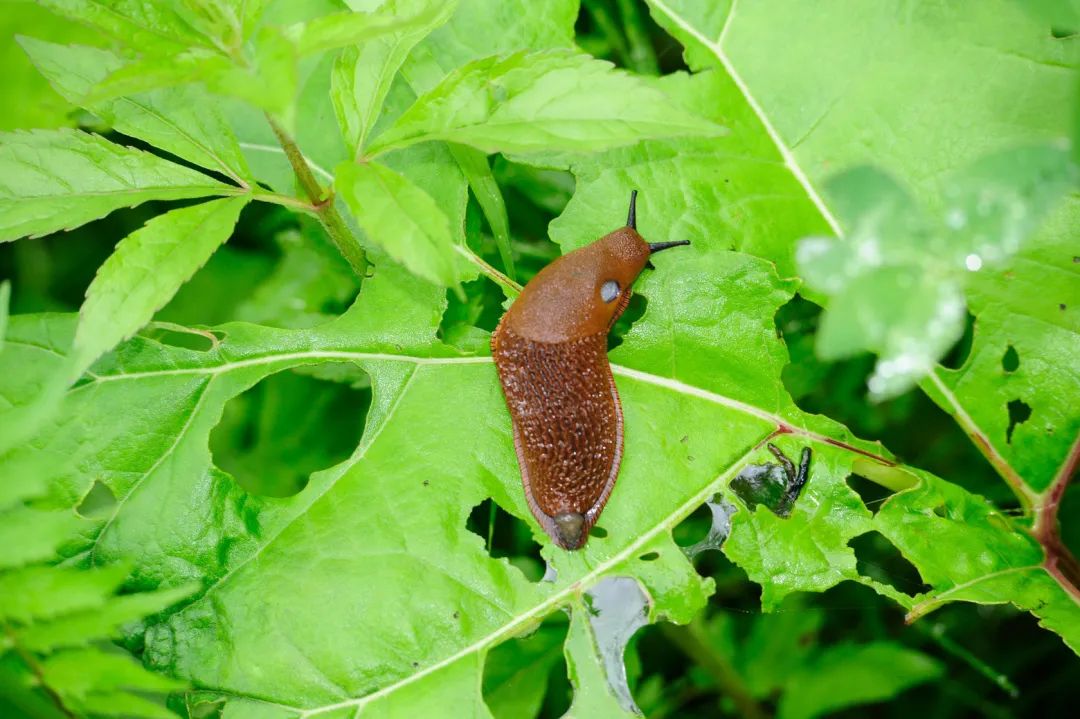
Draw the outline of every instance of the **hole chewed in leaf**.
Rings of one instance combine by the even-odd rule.
[[[1018,353],[1013,345],[1009,345],[1002,358],[1002,368],[1007,373],[1012,373],[1018,369],[1020,362]]]
[[[846,482],[850,488],[858,494],[863,503],[875,515],[883,502],[893,495],[892,491],[857,474],[852,473],[846,478]]]
[[[924,583],[916,567],[883,535],[876,531],[871,531],[851,539],[848,543],[856,555],[858,573],[863,576],[889,586],[909,596],[913,596],[927,591],[931,588]]]
[[[81,516],[90,519],[98,519],[110,516],[117,503],[117,499],[110,488],[99,480],[95,480],[90,489],[76,508],[76,512]]]
[[[624,656],[627,646],[635,632],[648,623],[649,605],[648,599],[636,580],[628,577],[608,577],[597,583],[585,595],[589,622],[610,689],[623,709],[634,714],[641,714],[631,694],[628,682]]]
[[[485,277],[463,284],[467,299],[463,301],[453,289],[447,291],[447,306],[440,322],[438,336],[445,342],[465,350],[485,351],[490,341],[490,334],[496,327],[504,311],[502,306],[503,296],[502,290],[493,282]]]
[[[602,539],[606,538],[608,534],[607,530],[599,526],[595,526],[590,529],[589,534],[590,538]]]
[[[1017,425],[1024,423],[1031,417],[1032,411],[1031,407],[1025,402],[1019,399],[1015,399],[1008,402],[1006,407],[1008,412],[1009,423],[1006,432],[1006,439],[1007,443],[1011,443],[1013,433]]]
[[[965,365],[972,349],[974,338],[975,316],[968,310],[965,317],[964,331],[959,341],[941,358],[940,363],[945,367],[951,369],[959,369]]]
[[[660,556],[659,552],[653,551],[639,557],[639,560],[649,562],[656,561]]]
[[[708,550],[720,550],[731,530],[731,518],[737,510],[736,506],[724,499],[720,494],[716,494],[701,507],[708,512],[707,518],[709,522],[705,536],[693,544],[682,547],[683,552],[691,559]],[[683,523],[688,522],[701,512],[700,508]],[[694,526],[699,526],[703,523],[698,521]]]
[[[485,662],[482,686],[484,700],[495,719],[517,719],[522,716],[537,716],[543,706],[555,700],[566,701],[564,697],[553,697],[552,694],[566,694],[569,687],[562,687],[563,691],[548,691],[553,679],[561,679],[564,685],[567,672],[563,648],[567,632],[566,615],[557,612],[530,635],[499,644],[489,653]]]
[[[358,389],[346,384],[322,380],[299,372],[285,371],[271,375],[227,403],[220,422],[210,434],[210,445],[215,465],[232,475],[240,486],[253,495],[282,498],[294,495],[302,490],[313,472],[331,467],[347,459],[359,444],[371,396],[370,388]],[[356,372],[356,367],[350,364],[349,372]]]
[[[623,313],[611,328],[607,340],[608,352],[621,345],[626,335],[630,330],[633,324],[643,316],[647,308],[647,299],[642,295],[635,293],[631,297]]]
[[[481,538],[488,553],[494,559],[505,558],[522,572],[530,582],[539,582],[545,575],[545,563],[540,554],[541,547],[534,539],[527,523],[506,511],[489,497],[473,508],[466,523],[466,528]]]

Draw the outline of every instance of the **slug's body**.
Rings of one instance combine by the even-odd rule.
[[[634,194],[627,225],[585,247],[558,258],[534,277],[504,316],[492,337],[492,353],[511,415],[516,452],[529,507],[545,531],[561,547],[572,550],[582,547],[614,487],[623,452],[623,423],[620,402],[606,354],[608,331],[629,303],[632,284],[648,262],[652,252],[687,242],[649,244],[636,232]]]

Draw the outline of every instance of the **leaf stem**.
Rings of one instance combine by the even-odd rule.
[[[259,188],[255,188],[252,195],[254,199],[279,205],[302,212],[317,215],[317,209],[315,205],[286,195],[266,191]]]
[[[366,276],[369,265],[365,252],[356,239],[349,230],[340,214],[335,208],[333,193],[325,191],[315,178],[311,170],[295,142],[268,112],[266,118],[286,155],[302,188],[312,204],[312,208],[334,244],[360,277]]]
[[[664,622],[661,625],[663,633],[685,654],[711,675],[722,692],[731,699],[737,709],[737,714],[745,719],[766,719],[767,714],[750,692],[745,682],[726,656],[715,650],[705,638],[703,626],[700,619],[696,618],[684,627]]]
[[[936,390],[953,409],[952,415],[979,450],[1009,486],[1017,497],[1025,514],[1030,514],[1039,497],[1028,486],[1016,471],[998,451],[960,403],[957,398],[939,376],[936,368],[929,373],[928,377]]]
[[[1080,603],[1080,564],[1061,539],[1058,512],[1067,487],[1080,465],[1080,436],[1077,436],[1069,452],[1050,485],[1046,490],[1039,495],[1035,508],[1035,518],[1032,530],[1035,537],[1043,547],[1046,557],[1043,565],[1046,570],[1073,598],[1076,602]]]
[[[998,671],[982,660],[972,652],[953,640],[947,635],[945,625],[941,623],[936,623],[930,627],[920,624],[914,625],[919,631],[949,654],[965,663],[1004,692],[1011,698],[1016,699],[1020,694],[1019,690],[1006,674]]]
[[[455,250],[469,261],[480,269],[480,272],[504,289],[508,298],[514,298],[522,292],[522,286],[505,275],[484,260],[468,248],[459,245],[455,245]]]

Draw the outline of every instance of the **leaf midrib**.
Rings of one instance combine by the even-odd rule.
[[[811,182],[792,152],[773,125],[765,111],[735,68],[732,62],[723,49],[723,43],[736,13],[738,0],[733,0],[719,37],[714,41],[704,35],[685,18],[678,14],[666,4],[666,0],[647,0],[651,5],[666,15],[685,32],[695,38],[698,42],[712,53],[741,93],[786,164],[796,179],[803,187],[808,197],[838,237],[843,237],[841,226]]]

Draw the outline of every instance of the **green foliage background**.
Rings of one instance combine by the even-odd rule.
[[[1080,457],[1079,199],[1075,161],[1080,19],[1078,3],[633,0],[256,2],[46,0],[4,4],[0,191],[0,671],[0,715],[218,717],[646,717],[993,716],[1067,715],[1080,668],[1080,571],[1069,549],[1080,543],[1080,500],[1068,488]],[[658,256],[611,340],[611,358],[626,417],[626,454],[617,488],[585,550],[570,554],[552,547],[526,509],[507,414],[487,349],[489,333],[522,284],[550,260],[619,226],[631,188],[639,190],[639,229],[648,240],[691,239],[692,246]],[[788,519],[746,504],[727,485],[745,466],[769,461],[768,441],[792,456],[812,447],[811,479]]]

